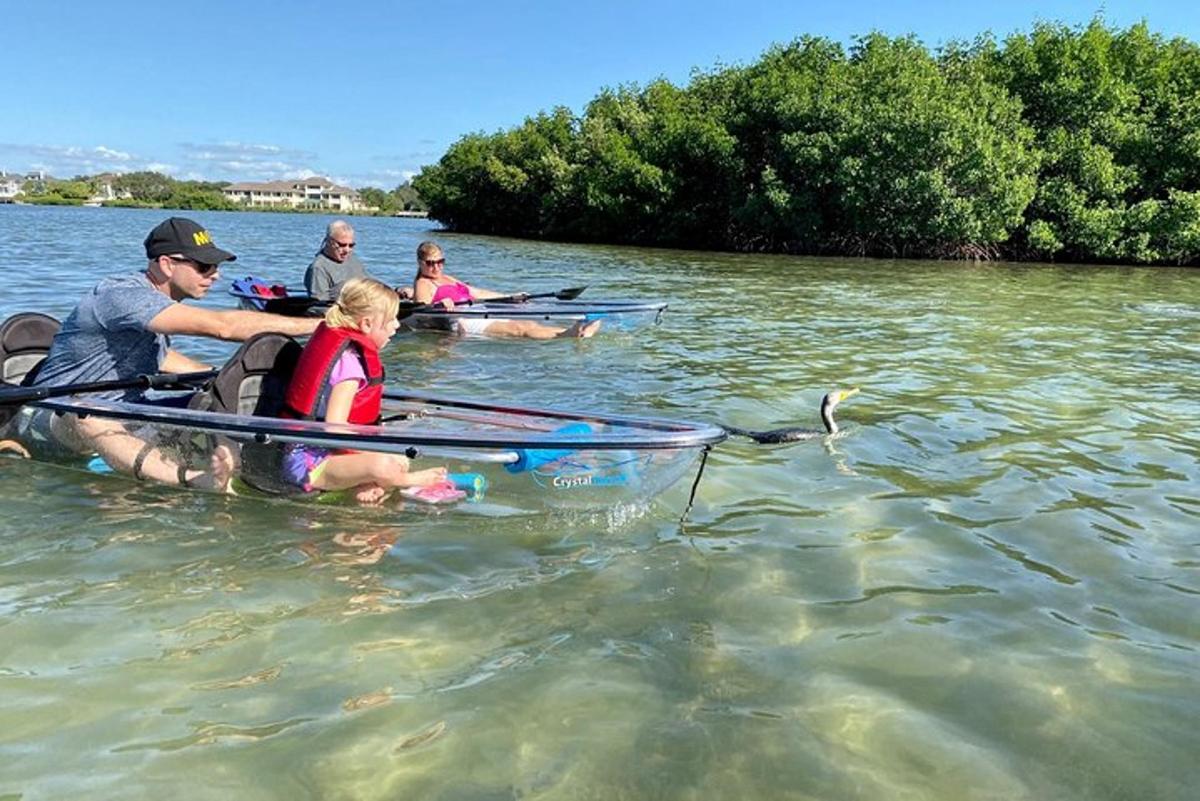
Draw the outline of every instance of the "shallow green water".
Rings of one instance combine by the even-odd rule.
[[[1200,776],[1200,378],[1200,272],[1183,270],[837,261],[568,246],[442,235],[452,273],[490,287],[540,290],[589,283],[588,297],[665,297],[674,304],[659,328],[576,343],[451,342],[425,336],[399,340],[388,357],[393,382],[424,390],[465,391],[513,401],[692,417],[754,428],[815,423],[819,394],[836,385],[863,388],[840,412],[846,436],[772,449],[731,441],[714,452],[688,523],[677,522],[689,489],[681,483],[642,514],[619,519],[404,517],[191,494],[6,459],[0,467],[0,798],[402,798],[1193,799]],[[30,308],[62,315],[101,274],[139,266],[140,242],[160,212],[0,207],[1,315]],[[237,269],[297,283],[325,220],[308,216],[203,214],[218,243],[240,254]],[[423,221],[361,220],[359,254],[383,278],[407,280],[416,243],[430,235]],[[215,358],[226,346],[180,340],[183,351]]]

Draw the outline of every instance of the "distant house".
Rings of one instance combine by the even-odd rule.
[[[227,199],[248,206],[254,206],[322,208],[339,211],[354,211],[366,208],[357,191],[351,188],[337,185],[324,177],[313,177],[305,179],[254,183],[234,183],[221,190]]]
[[[0,202],[10,202],[21,193],[21,187],[25,180],[23,176],[17,176],[0,170]]]

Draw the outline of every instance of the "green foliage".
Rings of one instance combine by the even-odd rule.
[[[376,187],[368,187],[359,190],[360,197],[365,204],[376,209],[383,214],[393,214],[399,211],[426,211],[425,207],[418,192],[406,181],[389,192]]]
[[[390,194],[394,197],[397,210],[423,212],[429,209],[417,190],[412,186],[411,182],[406,182],[396,187]]]
[[[187,210],[237,210],[240,206],[226,199],[219,189],[209,188],[199,182],[178,182],[172,189],[171,193],[162,204],[166,207]]]
[[[810,37],[770,49],[757,63],[696,73],[684,89],[663,81],[602,90],[578,117],[562,107],[534,116],[512,130],[466,135],[412,181],[434,217],[453,229],[524,236],[726,249],[949,257],[992,257],[1186,263],[1198,262],[1197,219],[1200,185],[1200,51],[1191,41],[1162,39],[1140,24],[1119,32],[1097,20],[1080,29],[1045,22],[1000,43],[988,36],[931,52],[915,39],[868,35],[847,50],[828,40]]]
[[[177,182],[168,176],[155,172],[143,171],[119,175],[112,182],[113,191],[120,195],[128,194],[132,200],[150,204],[160,204],[165,203],[172,193]]]
[[[86,179],[77,178],[72,180],[59,180],[49,179],[42,181],[27,181],[23,186],[23,191],[25,195],[22,200],[29,203],[41,205],[82,205],[93,193],[93,188]]]

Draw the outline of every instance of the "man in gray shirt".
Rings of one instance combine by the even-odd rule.
[[[304,281],[308,294],[317,300],[331,303],[336,300],[342,286],[352,278],[371,277],[363,264],[353,252],[357,244],[354,229],[347,221],[335,220],[328,225],[322,246],[306,270]],[[412,293],[411,287],[406,285],[394,287],[402,299],[410,298]]]
[[[144,374],[204,371],[210,367],[170,348],[170,335],[196,335],[240,342],[259,332],[272,331],[300,337],[313,333],[319,318],[294,318],[249,311],[220,311],[183,305],[182,300],[203,298],[219,277],[219,264],[237,257],[215,246],[208,231],[190,219],[172,217],[154,228],[144,242],[147,259],[146,270],[130,275],[104,278],[82,300],[63,323],[33,384],[51,387],[83,382],[133,379]],[[80,453],[98,453],[113,469],[160,481],[224,489],[234,466],[232,452],[226,447],[218,448],[211,471],[191,470],[178,463],[153,444],[137,437],[115,420],[66,414],[33,423],[58,445]],[[98,395],[127,400],[138,400],[138,390]]]
[[[335,220],[329,224],[321,248],[305,272],[304,281],[308,294],[318,300],[331,302],[335,300],[343,284],[352,278],[368,277],[365,267],[354,253],[356,242],[353,226],[342,220]]]

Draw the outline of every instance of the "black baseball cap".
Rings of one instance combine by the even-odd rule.
[[[161,223],[152,230],[144,241],[147,258],[154,259],[160,256],[177,254],[201,264],[210,265],[236,260],[236,255],[215,246],[208,231],[192,220],[180,217],[172,217]]]

